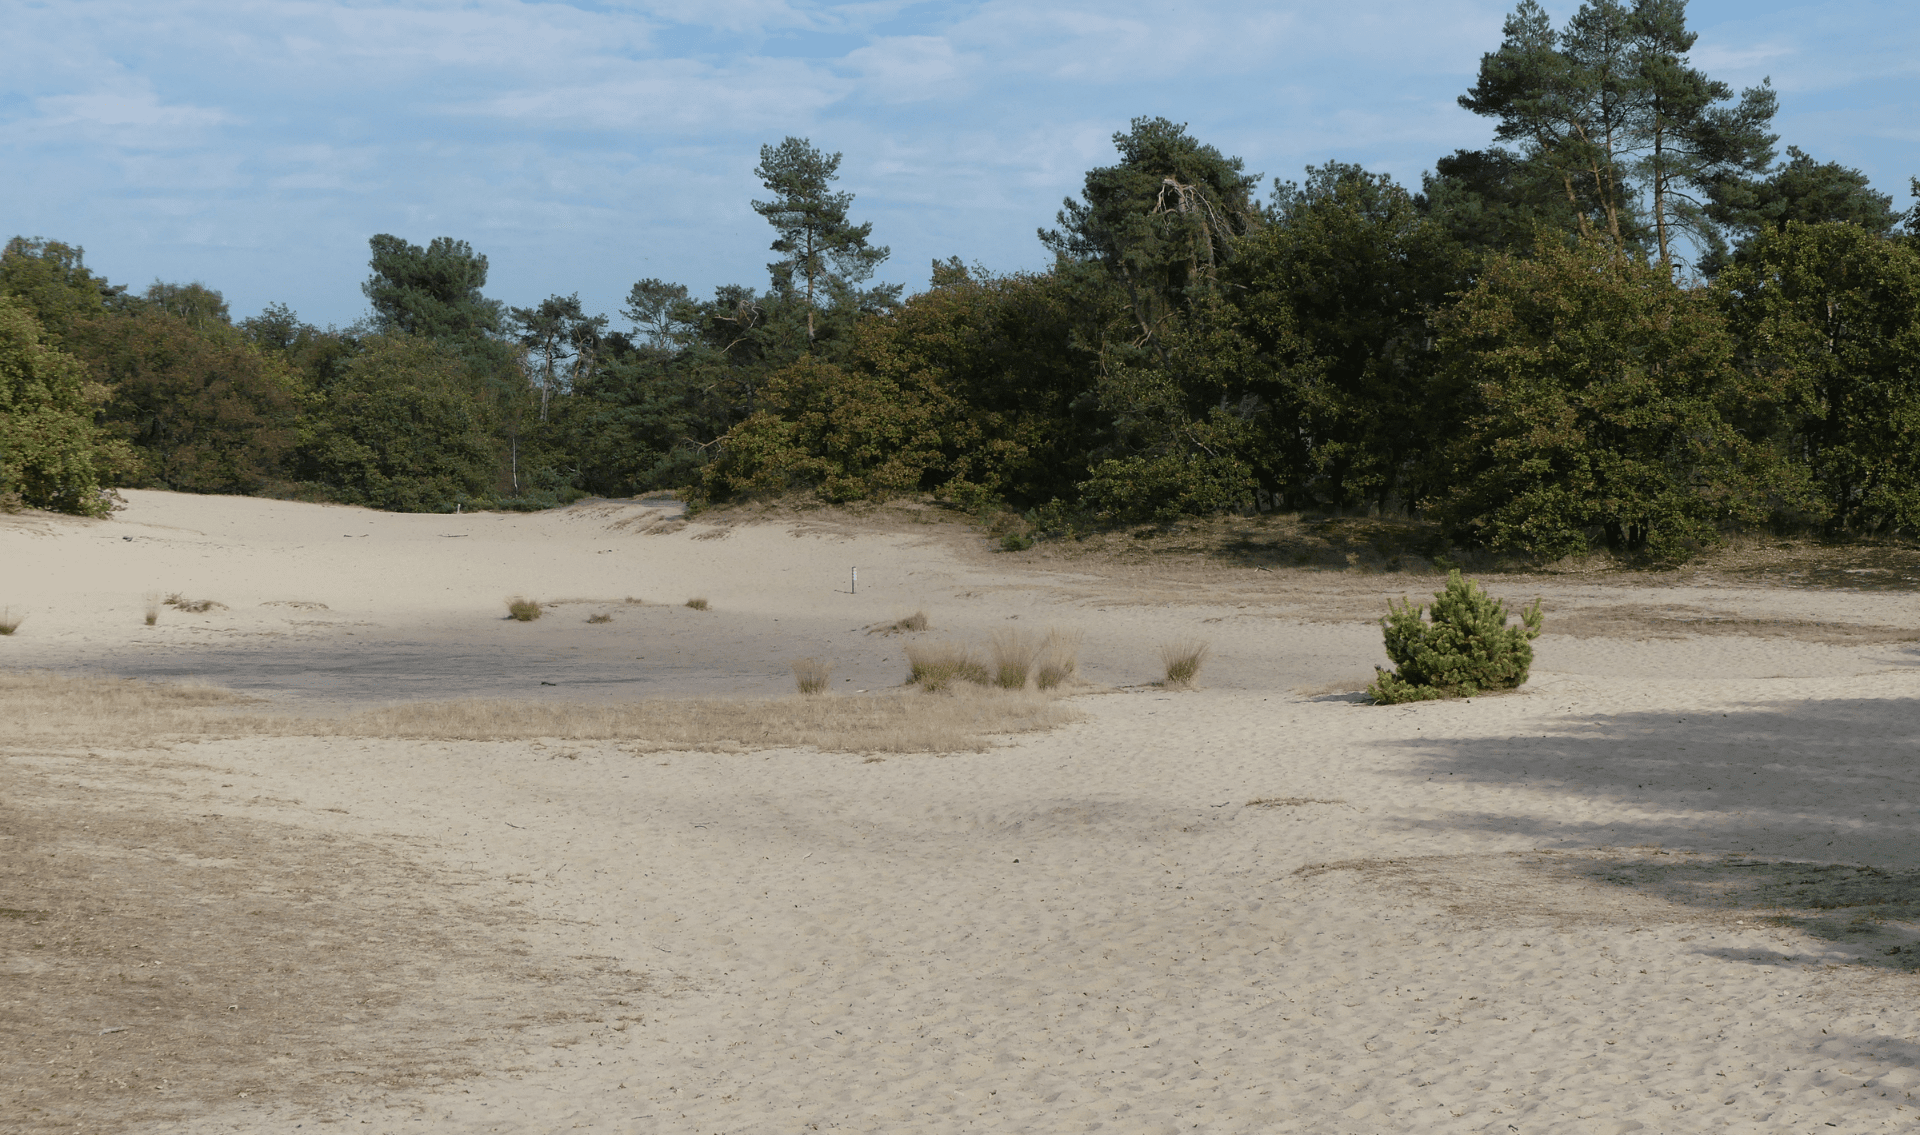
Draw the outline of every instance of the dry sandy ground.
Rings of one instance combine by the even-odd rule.
[[[1051,625],[1085,632],[1080,722],[963,754],[643,752],[622,744],[239,737],[127,750],[0,742],[0,1118],[5,1130],[663,1132],[1799,1132],[1914,1130],[1920,1081],[1919,611],[1913,591],[1743,587],[1691,575],[1488,579],[1495,593],[1547,602],[1533,683],[1515,695],[1393,708],[1362,706],[1349,692],[1381,657],[1376,619],[1389,595],[1433,591],[1433,576],[1128,566],[988,554],[949,527],[893,518],[687,524],[670,502],[601,502],[536,516],[394,516],[343,508],[142,492],[112,521],[0,518],[0,603],[27,621],[0,645],[0,666],[204,680],[261,695],[273,709],[319,715],[400,699],[478,694],[562,700],[786,692],[790,658],[829,657],[845,692],[898,685],[904,639],[867,628],[924,608],[935,639]],[[1199,692],[1153,688],[1157,643],[1198,634],[1215,648]],[[224,603],[142,625],[146,592]],[[565,601],[536,624],[503,620],[508,595]]]

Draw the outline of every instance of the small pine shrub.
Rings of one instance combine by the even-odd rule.
[[[1077,672],[1079,646],[1082,639],[1081,632],[1049,629],[1041,648],[1035,672],[1035,685],[1042,690],[1052,690],[1073,678]]]
[[[539,619],[543,612],[541,606],[538,602],[521,598],[516,598],[508,601],[509,618],[516,621],[529,622]]]
[[[1531,642],[1540,632],[1543,618],[1539,599],[1520,613],[1520,625],[1508,625],[1507,604],[1484,593],[1456,569],[1450,572],[1445,589],[1436,594],[1430,613],[1406,599],[1391,605],[1389,615],[1382,619],[1386,651],[1398,670],[1391,673],[1379,668],[1368,692],[1377,705],[1450,697],[1471,696],[1488,690],[1517,688],[1527,680],[1532,658]]]
[[[793,661],[791,665],[799,693],[808,696],[820,694],[826,690],[832,670],[832,663],[809,657]]]
[[[1004,552],[1018,552],[1027,550],[1033,547],[1035,541],[1031,536],[1023,534],[1009,534],[1001,538],[1000,545],[1000,550]]]
[[[25,616],[17,617],[12,616],[10,608],[0,611],[0,636],[11,636],[24,621]]]
[[[688,599],[685,604],[685,607],[700,611],[706,611],[710,609],[709,601],[705,598],[696,597]]]
[[[1182,640],[1161,646],[1161,655],[1164,666],[1164,686],[1171,689],[1188,689],[1192,687],[1210,651],[1210,647],[1207,643],[1195,640]]]

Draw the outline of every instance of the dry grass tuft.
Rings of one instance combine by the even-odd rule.
[[[990,673],[967,645],[951,642],[908,644],[906,651],[910,669],[909,682],[918,684],[930,693],[948,690],[955,681],[965,681],[984,686],[991,683]]]
[[[204,613],[217,609],[226,609],[226,605],[209,599],[193,600],[186,599],[183,594],[175,592],[168,595],[165,600],[165,605],[170,606],[187,613]]]
[[[23,744],[71,749],[91,746],[150,747],[183,741],[254,736],[342,736],[420,740],[511,741],[542,739],[620,742],[634,751],[685,750],[739,752],[799,746],[835,752],[888,753],[976,751],[988,748],[990,736],[1048,730],[1081,718],[1077,711],[1041,694],[964,691],[942,698],[893,695],[794,698],[777,700],[673,699],[597,704],[476,699],[407,703],[336,718],[304,718],[247,711],[259,701],[227,690],[94,676],[69,676],[37,671],[0,671],[0,735],[8,747]]]
[[[1032,634],[1018,630],[1000,630],[990,634],[988,649],[992,661],[991,670],[993,684],[1003,689],[1016,690],[1025,688],[1040,650],[1040,644]]]
[[[596,613],[589,616],[585,621],[590,624],[603,624],[612,622],[612,615],[607,613]]]
[[[9,608],[0,610],[0,636],[11,636],[25,620],[25,616],[13,617]]]
[[[514,621],[529,622],[539,619],[543,613],[541,605],[535,601],[516,597],[507,601],[508,617]]]
[[[930,621],[925,611],[921,610],[889,623],[877,624],[867,629],[869,634],[881,634],[890,635],[902,633],[914,633],[923,632],[929,629]]]
[[[1210,653],[1210,645],[1201,640],[1186,639],[1163,644],[1160,651],[1164,667],[1164,681],[1160,684],[1169,689],[1191,689]]]
[[[1078,655],[1083,636],[1081,631],[1050,628],[1041,647],[1035,672],[1035,685],[1042,690],[1053,690],[1070,681],[1077,675]]]
[[[152,626],[156,625],[161,604],[161,598],[157,592],[149,592],[144,597],[144,621],[146,626]]]
[[[689,598],[685,604],[686,607],[700,611],[706,611],[710,609],[709,601],[703,597]]]
[[[791,665],[795,678],[798,692],[803,695],[815,695],[826,691],[832,670],[832,663],[811,657],[793,661]]]

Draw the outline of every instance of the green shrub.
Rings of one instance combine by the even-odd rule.
[[[541,605],[537,601],[533,601],[522,598],[515,598],[508,601],[509,618],[516,621],[527,622],[539,619],[543,613]]]
[[[1389,615],[1382,620],[1386,652],[1399,669],[1393,673],[1376,669],[1376,680],[1367,690],[1378,705],[1456,696],[1471,696],[1486,690],[1516,688],[1526,681],[1532,659],[1531,640],[1541,632],[1542,614],[1539,599],[1520,613],[1521,625],[1509,626],[1506,603],[1485,594],[1456,570],[1450,572],[1445,590],[1436,593],[1430,619],[1423,619],[1426,610],[1407,599],[1391,605]]]
[[[1008,534],[1000,539],[1000,550],[1004,552],[1017,552],[1027,550],[1033,547],[1035,541],[1031,536],[1020,534]]]

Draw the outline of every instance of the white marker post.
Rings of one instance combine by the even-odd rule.
[[[850,594],[857,594],[857,588],[858,574],[857,565],[851,569]]]

